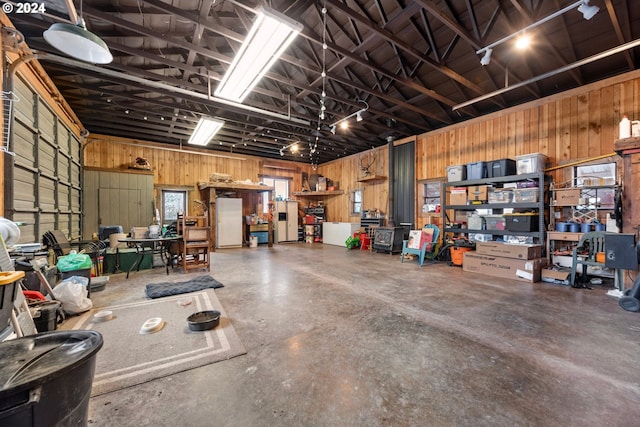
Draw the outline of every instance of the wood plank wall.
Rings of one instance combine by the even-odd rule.
[[[445,179],[446,166],[507,158],[533,153],[543,153],[549,157],[552,176],[557,183],[571,178],[571,168],[556,167],[584,161],[620,161],[619,156],[613,154],[613,144],[618,135],[618,122],[623,114],[640,121],[640,70],[629,73],[438,130],[416,136],[416,182],[428,179]],[[337,159],[319,166],[315,172],[308,164],[282,161],[273,161],[250,156],[230,155],[244,160],[221,157],[209,157],[194,153],[163,151],[161,145],[150,142],[100,136],[90,136],[85,152],[86,166],[109,168],[125,168],[139,156],[147,158],[154,168],[155,185],[187,185],[195,187],[198,181],[206,181],[212,172],[229,173],[236,179],[250,179],[257,182],[261,174],[292,178],[292,191],[302,191],[301,173],[317,173],[330,179],[343,191],[342,195],[314,197],[299,197],[302,206],[323,201],[327,208],[327,218],[331,221],[358,222],[359,217],[350,214],[350,190],[364,189],[364,209],[378,209],[388,213],[388,179],[369,182],[357,181],[362,176],[361,162],[367,163],[375,157],[371,172],[388,178],[388,149],[385,145],[360,154]],[[416,223],[423,222],[420,196],[423,190],[416,185]],[[289,169],[269,169],[263,165],[278,165]]]
[[[155,188],[189,188],[191,192],[189,200],[200,199],[199,191],[197,186],[199,182],[207,182],[212,173],[229,174],[233,180],[259,182],[262,176],[290,178],[294,192],[302,188],[302,172],[311,173],[311,166],[303,163],[262,159],[257,157],[218,152],[190,147],[183,149],[177,146],[174,148],[148,141],[115,137],[103,135],[90,135],[84,147],[85,166],[103,169],[127,171],[135,162],[137,157],[143,157],[149,162],[153,170]],[[243,214],[248,215],[255,212],[255,207],[260,201],[258,194],[239,194],[243,199]],[[159,194],[156,190],[156,202],[159,202]],[[197,209],[197,205],[192,205],[189,209]]]

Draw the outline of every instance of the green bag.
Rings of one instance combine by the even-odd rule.
[[[63,272],[67,272],[88,269],[90,269],[92,264],[91,258],[86,254],[74,253],[70,254],[59,258],[56,265],[59,271]]]

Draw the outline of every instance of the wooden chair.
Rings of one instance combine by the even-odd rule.
[[[210,266],[210,236],[211,232],[208,222],[208,216],[206,210],[202,216],[191,216],[179,215],[177,223],[178,225],[178,234],[182,237],[178,257],[184,271],[187,272],[192,269],[204,269],[209,270]]]
[[[582,265],[582,269],[581,274],[583,283],[586,281],[586,275],[588,266],[598,266],[604,268],[605,266],[604,259],[602,262],[598,262],[596,258],[596,254],[605,252],[605,232],[599,231],[594,232],[588,232],[583,234],[576,247],[573,248],[572,253],[572,264],[570,281],[570,285],[574,287],[580,287],[575,285],[575,279],[578,265]]]
[[[403,244],[401,260],[402,264],[404,262],[405,254],[410,254],[417,255],[419,260],[419,265],[422,266],[425,258],[430,259],[434,259],[438,252],[439,227],[431,224],[427,224],[422,228],[422,233],[426,233],[432,237],[425,242],[424,242],[419,249],[408,247],[408,240],[403,240]]]

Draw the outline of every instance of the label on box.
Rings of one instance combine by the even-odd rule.
[[[479,254],[504,257],[508,258],[526,260],[540,258],[542,257],[542,245],[511,244],[491,241],[492,242],[476,242],[476,252]]]
[[[486,201],[488,197],[488,185],[478,185],[469,187],[469,191],[468,198],[471,201]]]
[[[465,252],[463,262],[463,271],[476,273],[528,282],[538,282],[540,279],[541,268],[545,260],[541,258],[532,260],[521,260],[509,258],[484,255],[473,252]]]

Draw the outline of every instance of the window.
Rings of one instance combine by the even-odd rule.
[[[287,200],[289,197],[289,179],[269,178],[264,177],[262,181],[265,185],[274,187],[274,194],[273,196],[275,200]],[[269,193],[265,191],[262,195],[263,213],[267,215],[268,211]]]
[[[186,212],[187,202],[187,192],[179,190],[162,190],[162,214],[163,222],[166,224],[176,221],[179,213]]]
[[[614,186],[616,181],[616,163],[604,163],[600,164],[576,166],[575,171],[575,186],[583,188],[580,197],[581,205],[590,206],[596,206],[600,209],[613,209],[615,204],[615,190]],[[596,188],[602,186],[611,186],[603,188]]]
[[[350,197],[351,205],[351,215],[357,215],[361,216],[363,207],[363,190],[361,189],[351,190],[351,199]]]
[[[423,184],[423,198],[422,213],[439,212],[441,203],[441,181],[429,181],[424,183]]]

